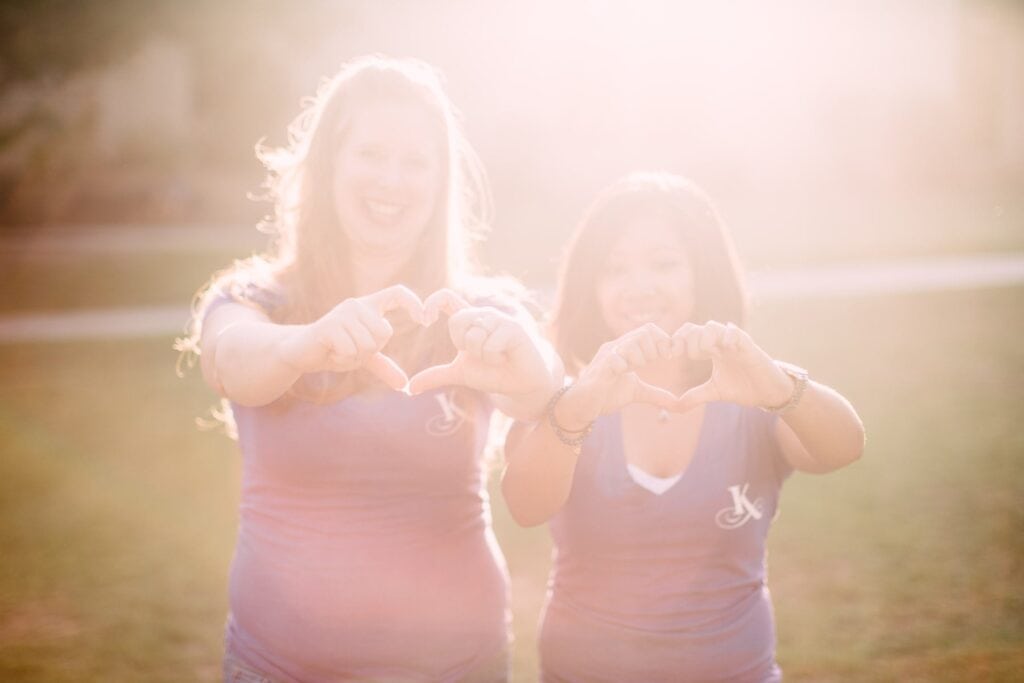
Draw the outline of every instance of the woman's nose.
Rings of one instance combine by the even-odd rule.
[[[387,158],[378,166],[376,176],[376,181],[383,189],[392,189],[401,187],[405,181],[405,173],[399,160],[395,158]]]
[[[627,280],[629,291],[634,294],[641,295],[650,294],[655,291],[655,280],[651,272],[647,269],[634,269]]]

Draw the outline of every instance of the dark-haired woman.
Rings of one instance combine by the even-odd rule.
[[[666,174],[635,174],[609,187],[588,211],[573,238],[563,264],[553,323],[553,339],[574,381],[553,395],[544,420],[517,426],[509,436],[502,492],[515,519],[528,526],[549,520],[556,550],[540,639],[542,679],[546,682],[779,681],[772,608],[766,581],[765,543],[783,482],[792,471],[827,472],[847,465],[861,456],[865,436],[858,416],[845,399],[795,366],[774,360],[745,332],[745,296],[730,238],[707,196],[686,179]]]

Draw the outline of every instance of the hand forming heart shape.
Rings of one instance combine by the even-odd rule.
[[[469,307],[451,312],[448,322],[449,333],[457,354],[449,363],[423,369],[409,380],[408,393],[417,394],[442,386],[453,385],[464,386],[487,393],[501,395],[513,400],[531,417],[544,406],[554,384],[561,381],[561,365],[551,363],[551,354],[545,352],[549,347],[541,340],[531,319],[527,320],[525,312],[519,317],[490,306]],[[512,407],[507,403],[502,409]]]
[[[394,330],[385,315],[396,311],[405,312],[413,323],[426,327],[433,325],[443,313],[449,316],[470,306],[460,295],[449,289],[438,290],[423,300],[405,285],[394,285],[371,294],[346,300],[309,326],[310,332],[320,347],[328,349],[327,362],[333,371],[346,372],[361,366],[393,389],[404,390],[409,382],[408,374],[395,360],[380,350],[393,336]]]
[[[726,401],[749,405],[776,405],[785,401],[792,389],[792,382],[746,332],[734,325],[710,321],[703,324],[687,323],[671,335],[652,324],[645,325],[601,346],[591,361],[580,373],[574,388],[560,403],[559,415],[566,425],[584,425],[598,415],[614,411],[629,403],[644,402],[676,412],[683,412],[708,401]],[[656,362],[673,359],[712,362],[711,377],[701,384],[689,388],[680,395],[641,379],[637,371]]]
[[[485,392],[513,395],[546,389],[550,383],[550,369],[535,336],[526,328],[533,328],[514,316],[489,306],[473,306],[457,293],[448,289],[437,290],[422,301],[413,291],[402,285],[395,285],[369,295],[344,301],[320,319],[308,326],[304,350],[312,349],[309,358],[301,358],[293,364],[301,369],[327,365],[331,371],[345,372],[362,366],[393,389],[417,394],[445,385],[463,385]],[[450,362],[423,369],[410,379],[398,363],[380,350],[393,335],[393,329],[384,316],[392,311],[404,311],[414,323],[427,327],[434,324],[442,314],[447,315],[449,333],[457,354]]]

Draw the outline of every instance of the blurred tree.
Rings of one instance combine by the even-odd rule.
[[[85,68],[107,64],[131,52],[156,27],[165,32],[173,32],[181,26],[182,9],[200,4],[191,0],[146,0],[140,2],[129,0],[0,0],[0,83],[61,77]]]

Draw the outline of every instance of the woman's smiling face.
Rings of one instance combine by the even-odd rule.
[[[335,211],[340,225],[352,245],[352,256],[412,256],[419,240],[434,214],[441,190],[444,160],[437,123],[423,107],[385,100],[364,106],[356,113],[335,156],[332,190]]]
[[[596,284],[596,298],[603,322],[615,338],[647,323],[655,323],[670,335],[691,318],[695,305],[694,278],[690,260],[679,232],[663,216],[649,215],[631,219],[610,247]]]

